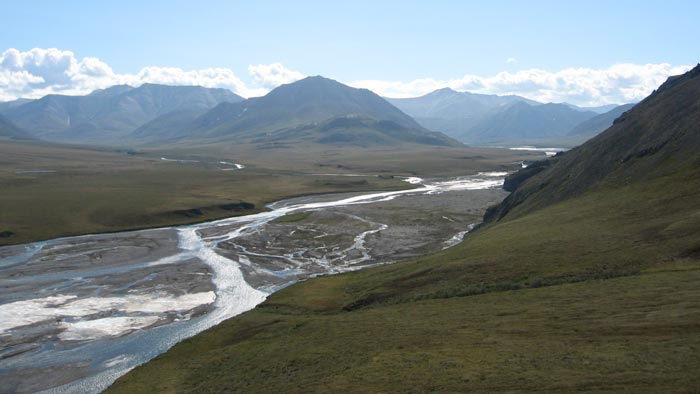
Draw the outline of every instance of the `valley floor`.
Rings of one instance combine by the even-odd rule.
[[[515,152],[504,149],[423,147],[392,149],[342,148],[309,146],[275,149],[244,145],[229,145],[135,151],[124,149],[93,148],[33,142],[15,142],[3,141],[0,145],[0,207],[0,246],[30,242],[72,235],[110,232],[194,223],[264,211],[267,203],[295,196],[338,192],[405,189],[410,186],[394,176],[448,176],[473,174],[479,171],[517,169],[521,160],[537,160],[544,155],[527,152]],[[367,176],[336,176],[332,174]]]

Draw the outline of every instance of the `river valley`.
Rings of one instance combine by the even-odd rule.
[[[70,393],[99,392],[128,370],[158,355],[180,341],[254,307],[271,293],[296,282],[317,276],[340,273],[427,254],[455,245],[474,224],[479,222],[486,207],[503,199],[506,193],[500,189],[505,173],[480,173],[475,175],[445,179],[406,178],[415,189],[388,192],[336,194],[295,198],[271,204],[266,212],[193,225],[108,234],[78,236],[0,248],[0,375],[0,392],[33,392]]]

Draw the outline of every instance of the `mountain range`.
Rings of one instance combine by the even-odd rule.
[[[441,131],[454,138],[469,144],[481,145],[500,144],[514,144],[531,142],[552,141],[574,137],[590,136],[610,126],[615,114],[622,113],[613,105],[587,108],[565,103],[550,103],[544,104],[515,95],[502,96],[477,94],[466,92],[458,92],[448,88],[444,88],[420,97],[388,100],[430,130]],[[592,118],[598,118],[593,124],[581,125]],[[580,125],[580,130],[574,133],[573,130]],[[611,114],[605,117],[600,114]]]
[[[467,142],[498,143],[506,143],[510,141],[520,141],[553,139],[567,135],[569,130],[596,115],[594,112],[573,110],[568,105],[551,103],[547,104],[533,105],[523,102],[517,102],[489,115],[479,121],[468,131],[461,135],[462,139]]]
[[[595,112],[607,110],[609,106],[588,109],[567,104],[543,104],[515,95],[503,96],[478,94],[441,89],[420,97],[403,99],[385,99],[366,89],[356,89],[327,78],[316,76],[278,87],[264,96],[244,99],[227,90],[190,86],[171,86],[148,84],[137,87],[118,85],[83,96],[49,95],[37,100],[23,99],[0,104],[0,113],[19,129],[27,131],[32,137],[48,141],[108,145],[196,144],[226,142],[259,144],[269,146],[288,146],[300,143],[309,143],[362,146],[402,144],[459,145],[459,141],[476,145],[510,145],[567,139],[579,143],[611,125],[613,120],[632,106],[620,106],[601,114]]]
[[[355,89],[329,79],[316,76],[278,87],[264,96],[245,100],[226,90],[197,87],[181,87],[147,84],[140,87],[116,86],[84,96],[66,96],[50,95],[38,100],[0,107],[3,113],[12,121],[39,138],[51,141],[120,145],[131,144],[155,144],[252,143],[270,146],[285,146],[298,143],[311,143],[362,146],[412,144],[456,146],[460,143],[440,133],[429,131],[381,97],[366,89]]]
[[[164,136],[160,131],[165,129],[164,124],[171,121],[166,118],[158,119],[137,130],[135,134],[144,140],[157,141],[166,138],[182,139],[186,141],[227,141],[265,143],[289,143],[294,142],[339,143],[362,145],[401,143],[405,142],[438,145],[456,145],[460,144],[439,133],[430,132],[381,97],[366,89],[355,89],[326,78],[315,76],[276,88],[264,96],[235,103],[223,103],[189,122],[181,123],[179,128],[169,129],[170,135]]]
[[[518,102],[524,102],[533,105],[540,104],[534,101],[515,95],[504,96],[477,94],[466,92],[458,92],[448,88],[443,88],[419,97],[395,99],[390,97],[388,101],[395,105],[403,111],[418,119],[438,119],[467,118],[478,116],[491,109],[502,108]]]
[[[225,89],[214,89],[192,86],[170,86],[151,84],[145,84],[136,88],[124,84],[97,91],[85,96],[49,95],[37,100],[17,103],[9,103],[1,107],[2,114],[18,126],[32,133],[35,137],[50,141],[61,142],[94,143],[112,143],[120,141],[138,127],[160,116],[168,114],[176,114],[183,110],[194,111],[202,111],[212,108],[221,103],[241,101],[241,97]]]

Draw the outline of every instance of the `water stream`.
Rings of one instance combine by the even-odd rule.
[[[86,235],[0,248],[0,392],[88,393],[101,391],[122,374],[164,352],[176,343],[256,306],[271,293],[300,280],[320,275],[334,274],[391,262],[391,255],[407,249],[399,245],[381,254],[375,239],[400,227],[381,216],[363,215],[351,210],[356,206],[385,203],[401,197],[440,199],[442,194],[499,188],[506,173],[492,172],[448,179],[426,180],[411,177],[405,180],[419,187],[410,190],[297,198],[271,204],[267,212],[192,225],[110,234]],[[470,227],[456,219],[443,216],[442,231],[452,231],[443,239],[436,240],[432,250],[438,250],[458,244]],[[318,221],[310,224],[304,222],[274,225],[276,219],[297,212],[314,212]]]

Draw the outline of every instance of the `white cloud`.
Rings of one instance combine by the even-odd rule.
[[[153,83],[169,85],[194,85],[212,88],[225,88],[246,96],[250,95],[252,92],[229,68],[214,68],[186,71],[180,68],[172,67],[146,67],[141,70],[135,76],[131,76],[131,85],[139,85],[143,83]]]
[[[279,63],[250,65],[248,71],[253,82],[249,84],[243,81],[229,68],[211,68],[195,70],[185,70],[174,67],[146,67],[135,74],[119,74],[114,72],[110,66],[97,58],[87,57],[78,59],[73,52],[53,48],[47,49],[36,48],[25,52],[10,48],[0,55],[0,102],[20,97],[35,98],[54,93],[71,95],[82,94],[118,84],[140,85],[144,83],[153,83],[227,88],[245,97],[259,96],[282,84],[293,82],[304,77],[303,73],[288,69]],[[383,96],[392,97],[413,97],[425,94],[440,88],[449,87],[456,90],[488,94],[516,94],[543,102],[569,102],[573,104],[588,106],[631,102],[641,100],[662,83],[668,76],[680,74],[688,70],[690,66],[672,66],[668,63],[639,65],[633,64],[617,64],[603,69],[581,68],[569,68],[553,72],[540,69],[530,69],[513,72],[502,72],[492,76],[466,75],[460,78],[444,80],[426,78],[406,81],[365,80],[350,82],[351,86],[367,88]]]
[[[291,83],[302,79],[306,76],[299,72],[287,69],[280,62],[267,65],[260,64],[258,65],[249,65],[248,70],[255,82],[263,86],[263,87],[271,89],[281,85]]]
[[[249,87],[228,68],[211,68],[187,71],[177,67],[145,67],[135,74],[117,74],[107,64],[96,58],[88,57],[78,59],[73,52],[60,50],[53,48],[45,49],[37,48],[24,52],[12,48],[5,51],[0,57],[0,101],[12,100],[20,97],[37,98],[49,94],[79,95],[119,84],[127,84],[133,86],[139,86],[144,83],[154,83],[174,85],[196,85],[210,87],[226,88],[247,97],[265,94],[269,89]]]
[[[489,94],[515,94],[543,102],[567,102],[578,105],[591,106],[639,101],[648,95],[670,76],[681,74],[692,67],[685,65],[675,67],[666,63],[641,65],[631,64],[617,64],[604,69],[578,68],[570,68],[554,72],[538,69],[523,70],[515,72],[502,72],[490,77],[467,75],[459,79],[441,80],[426,78],[407,82],[370,80],[350,82],[351,86],[367,88],[387,97],[413,97],[422,95],[437,89],[448,87],[460,91]]]
[[[510,57],[506,59],[506,63],[513,64],[513,63],[517,63],[517,59],[513,57]]]

